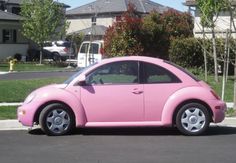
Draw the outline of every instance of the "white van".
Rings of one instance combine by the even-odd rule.
[[[103,47],[104,41],[102,40],[98,40],[94,41],[91,41],[93,42],[87,41],[83,41],[81,45],[78,53],[77,64],[78,67],[86,67],[93,63],[98,62],[102,60]]]

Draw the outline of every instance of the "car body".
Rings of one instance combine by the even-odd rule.
[[[62,84],[56,84],[43,87],[32,92],[18,109],[18,119],[23,125],[32,127],[35,123],[40,125],[44,132],[49,135],[61,135],[70,133],[74,127],[122,127],[145,126],[176,126],[183,134],[190,135],[198,135],[203,133],[208,127],[210,122],[219,123],[225,118],[226,105],[207,84],[192,75],[182,68],[167,61],[155,58],[136,56],[130,57],[122,57],[107,59],[81,70]]]
[[[65,41],[59,40],[61,41],[51,41],[53,42],[49,41],[45,42],[43,48],[44,50],[50,52],[53,60],[57,61],[60,60],[64,61],[69,58],[74,56],[73,51],[74,51],[73,48],[70,47],[72,46],[71,42]]]
[[[77,58],[77,66],[80,67],[86,67],[93,63],[98,62],[102,60],[103,52],[103,47],[104,41],[102,40],[95,40],[91,42],[89,41],[83,41],[79,49],[78,55]]]

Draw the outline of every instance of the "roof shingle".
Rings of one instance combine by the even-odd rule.
[[[141,13],[149,13],[154,10],[155,10],[158,12],[162,13],[170,8],[159,4],[154,2],[150,0],[97,0],[95,1],[82,6],[72,9],[67,11],[66,15],[84,15],[98,13],[98,14],[103,13],[119,13],[127,11],[128,5],[130,3],[134,4],[136,8],[137,11]]]
[[[17,21],[21,20],[23,18],[20,16],[12,13],[1,11],[0,9],[0,20],[4,20]]]

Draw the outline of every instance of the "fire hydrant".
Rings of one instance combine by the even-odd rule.
[[[13,60],[10,60],[9,65],[10,65],[9,72],[13,72],[15,63],[15,59],[11,59]]]

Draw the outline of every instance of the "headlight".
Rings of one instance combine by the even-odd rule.
[[[35,98],[36,94],[34,93],[30,94],[25,100],[24,103],[28,104],[29,103]]]

